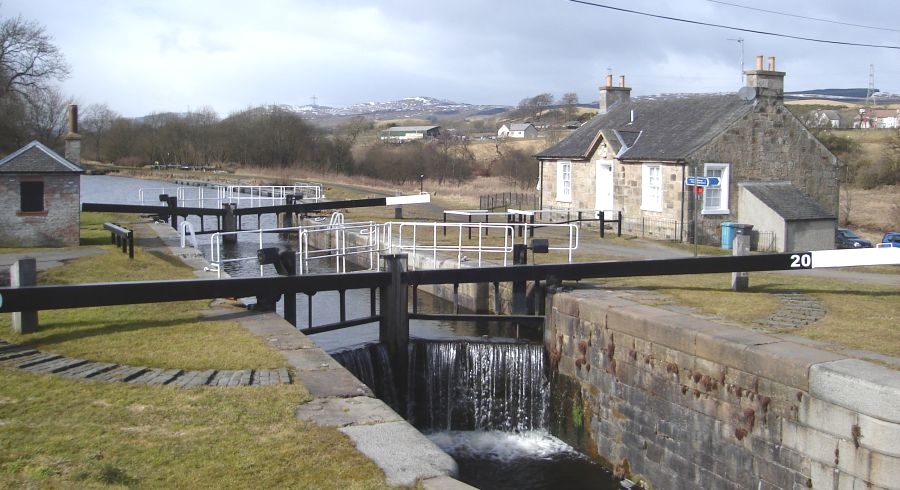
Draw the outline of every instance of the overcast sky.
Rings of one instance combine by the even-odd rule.
[[[558,96],[575,91],[583,102],[594,101],[607,72],[625,75],[633,95],[685,92],[735,92],[741,85],[741,43],[731,39],[743,38],[745,67],[752,69],[755,55],[777,56],[777,69],[787,72],[785,84],[788,91],[822,88],[868,87],[870,63],[875,66],[875,84],[881,91],[900,93],[900,50],[825,44],[671,21],[561,0],[455,0],[445,1],[269,0],[247,1],[223,0],[0,0],[0,18],[20,15],[44,25],[71,65],[72,77],[63,83],[63,91],[81,104],[104,103],[125,116],[140,116],[155,112],[182,112],[210,106],[222,116],[252,106],[274,103],[300,105],[312,103],[338,107],[357,103],[426,96],[466,103],[515,105],[523,98],[545,92]],[[832,41],[900,46],[900,1],[807,0],[790,2],[770,0],[671,0],[595,0],[600,4],[695,21]],[[834,21],[824,22],[753,10],[746,7]]]

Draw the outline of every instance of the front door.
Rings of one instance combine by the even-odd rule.
[[[596,160],[596,185],[595,189],[596,195],[595,209],[599,210],[607,211],[614,209],[614,191],[613,168],[613,160]]]

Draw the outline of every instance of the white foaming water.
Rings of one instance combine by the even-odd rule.
[[[506,463],[523,459],[547,459],[564,454],[575,459],[585,457],[560,440],[543,431],[528,431],[516,433],[497,431],[445,431],[429,434],[429,439],[445,451],[452,454],[463,456],[472,456]]]

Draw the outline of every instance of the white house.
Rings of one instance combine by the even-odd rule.
[[[537,138],[538,132],[534,125],[530,123],[513,123],[511,124],[505,124],[499,129],[497,134],[498,138],[518,138],[522,139],[527,138]]]

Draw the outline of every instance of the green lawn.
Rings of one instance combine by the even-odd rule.
[[[672,302],[685,305],[754,327],[754,320],[766,318],[782,306],[772,292],[793,291],[813,296],[825,306],[826,316],[812,325],[796,329],[784,329],[779,332],[789,333],[854,349],[862,349],[900,357],[900,331],[895,327],[900,314],[900,288],[793,275],[789,273],[757,272],[750,274],[750,289],[745,292],[734,292],[730,290],[731,274],[711,274],[613,279],[598,281],[606,287],[627,289],[636,288],[662,293],[666,296],[656,301],[667,302],[670,297]]]
[[[349,439],[335,429],[319,428],[296,420],[294,409],[310,399],[303,385],[189,389],[65,379],[59,376],[30,374],[10,367],[0,367],[0,488],[84,488],[107,487],[178,488],[385,488],[384,476],[374,464],[356,451]],[[0,340],[31,345],[42,350],[92,360],[153,367],[195,370],[214,369],[276,368],[288,365],[282,357],[232,321],[203,321],[198,313],[209,305],[207,301],[186,302],[64,310],[40,312],[40,331],[26,336],[11,334],[9,313],[0,315]],[[134,261],[107,243],[110,236],[99,227],[112,216],[85,213],[82,220],[82,244],[103,244],[106,253],[74,260],[40,275],[39,284],[62,284],[193,277],[191,271],[173,259],[137,249]]]

